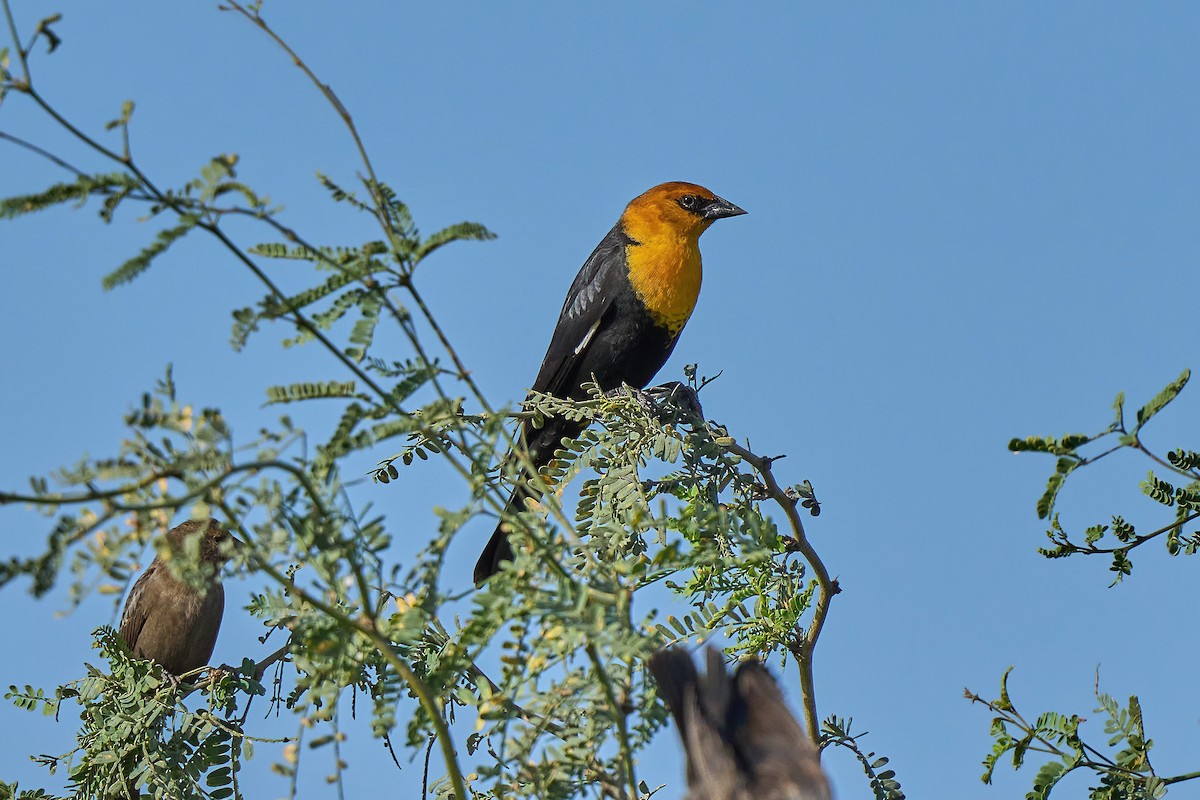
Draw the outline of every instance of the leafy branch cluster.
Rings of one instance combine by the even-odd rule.
[[[1179,395],[1191,376],[1187,369],[1138,410],[1131,426],[1125,417],[1123,392],[1114,402],[1115,418],[1107,428],[1095,435],[1073,434],[1056,437],[1031,436],[1009,442],[1011,452],[1042,452],[1056,457],[1056,468],[1036,506],[1039,518],[1052,520],[1047,534],[1054,546],[1038,549],[1043,556],[1056,559],[1079,555],[1102,555],[1111,557],[1110,571],[1116,574],[1110,589],[1132,573],[1131,550],[1164,535],[1168,555],[1194,554],[1200,541],[1200,533],[1184,531],[1200,514],[1200,454],[1180,448],[1162,457],[1147,446],[1141,436],[1147,423]],[[994,741],[992,751],[985,759],[984,783],[990,783],[996,765],[1010,753],[1014,769],[1021,769],[1029,752],[1052,756],[1038,768],[1028,799],[1043,800],[1072,771],[1090,772],[1099,782],[1088,789],[1093,800],[1148,800],[1165,796],[1171,785],[1200,778],[1200,771],[1165,777],[1154,771],[1149,754],[1154,742],[1146,736],[1140,702],[1135,694],[1124,707],[1096,686],[1097,713],[1104,715],[1104,733],[1109,736],[1104,748],[1084,741],[1081,716],[1044,712],[1031,723],[1017,711],[1006,686],[1011,667],[1003,674],[999,697],[988,701],[967,689],[967,700],[985,705],[994,715],[990,731]],[[1054,506],[1068,476],[1121,450],[1134,450],[1183,482],[1178,486],[1151,472],[1140,485],[1143,493],[1162,506],[1175,509],[1172,521],[1143,534],[1122,516],[1112,515],[1110,523],[1088,526],[1081,537],[1067,532]],[[1089,456],[1081,452],[1081,448],[1114,437],[1117,442]]]
[[[1011,452],[1038,452],[1056,456],[1056,466],[1037,505],[1038,518],[1050,518],[1051,529],[1046,533],[1053,546],[1038,549],[1047,558],[1062,558],[1074,555],[1111,555],[1110,571],[1115,573],[1114,586],[1133,571],[1130,551],[1165,534],[1165,546],[1170,555],[1194,555],[1200,543],[1197,532],[1185,532],[1183,527],[1200,517],[1200,455],[1181,448],[1168,452],[1165,458],[1152,451],[1143,441],[1141,433],[1148,422],[1179,395],[1190,379],[1190,370],[1185,370],[1178,379],[1170,383],[1137,411],[1134,424],[1130,428],[1125,418],[1123,392],[1114,401],[1115,419],[1107,428],[1096,434],[1070,434],[1059,437],[1032,436],[1011,440],[1008,446]],[[1100,523],[1090,526],[1079,536],[1066,531],[1055,508],[1055,504],[1068,476],[1121,450],[1134,450],[1170,473],[1173,481],[1181,479],[1185,482],[1178,486],[1151,471],[1140,486],[1144,493],[1159,504],[1175,510],[1174,519],[1150,532],[1141,533],[1121,515],[1112,515],[1108,524]],[[1079,449],[1111,438],[1116,437],[1116,443],[1093,455],[1082,454]]]
[[[152,242],[103,279],[109,290],[136,280],[186,235],[208,235],[263,286],[261,300],[233,311],[233,348],[270,325],[284,325],[287,345],[315,345],[329,357],[335,372],[265,391],[270,404],[320,403],[338,413],[310,453],[310,436],[287,415],[247,439],[217,408],[197,411],[181,399],[171,370],[125,419],[129,431],[116,456],[82,461],[49,477],[33,477],[29,492],[0,492],[0,504],[31,505],[55,521],[43,554],[0,564],[0,587],[26,577],[38,596],[51,591],[66,567],[73,604],[95,591],[119,597],[137,572],[146,543],[178,514],[223,516],[248,545],[233,568],[262,582],[247,608],[268,630],[284,634],[270,702],[295,714],[298,728],[273,767],[295,790],[300,741],[339,747],[343,714],[355,715],[366,697],[372,736],[417,756],[439,750],[446,771],[426,788],[437,797],[641,798],[653,791],[636,776],[636,756],[667,718],[642,664],[661,645],[720,633],[730,641],[730,656],[779,654],[797,663],[805,718],[814,739],[819,731],[812,663],[831,599],[839,590],[806,535],[801,514],[820,512],[811,484],[783,487],[772,472],[777,457],[759,456],[701,413],[694,367],[662,396],[596,392],[581,404],[535,396],[520,416],[572,415],[594,424],[562,447],[544,474],[525,476],[548,489],[541,506],[508,518],[524,543],[511,566],[475,592],[444,571],[446,554],[458,532],[475,517],[504,514],[508,482],[530,466],[519,446],[507,472],[492,467],[498,449],[517,446],[506,423],[515,415],[489,405],[418,290],[418,267],[447,243],[492,238],[485,227],[468,221],[422,237],[407,206],[377,176],[348,111],[253,7],[229,1],[224,9],[251,23],[285,51],[344,122],[361,158],[361,196],[323,175],[318,179],[339,207],[375,220],[380,238],[341,246],[312,243],[282,222],[280,209],[237,177],[235,154],[212,158],[195,179],[176,188],[162,187],[143,171],[130,146],[131,102],[110,125],[120,142],[113,147],[75,127],[35,86],[29,61],[36,41],[58,46],[51,16],[21,45],[8,1],[2,0],[17,63],[0,52],[0,100],[23,98],[73,136],[83,157],[104,162],[92,172],[1,130],[0,138],[69,171],[73,178],[36,193],[0,200],[0,218],[13,218],[67,203],[97,202],[107,224],[129,203],[139,204],[145,221],[166,220]],[[238,773],[254,752],[237,716],[263,688],[250,662],[209,684],[210,709],[189,711],[175,686],[129,656],[108,630],[96,636],[111,672],[91,668],[81,688],[11,690],[17,706],[57,708],[68,697],[83,704],[85,721],[72,754],[71,778],[81,795],[101,797],[140,788],[154,796],[240,796]],[[398,557],[390,521],[359,502],[368,489],[379,491],[434,455],[463,480],[462,506],[437,510],[438,529],[423,551]],[[355,488],[341,474],[348,455],[377,452],[390,442],[399,447],[373,470],[376,484]],[[317,283],[287,294],[275,279],[280,262],[308,264]],[[873,755],[863,763],[879,797],[902,798],[898,784]],[[255,221],[272,239],[241,245],[225,224],[232,219]],[[407,352],[398,360],[377,356],[381,330],[398,336]],[[845,746],[856,738],[835,725],[823,740]],[[583,474],[578,504],[568,508],[566,485]],[[663,616],[662,601],[689,609]]]
[[[157,778],[148,796],[159,798],[198,796],[217,799],[234,796],[243,759],[252,758],[254,739],[243,730],[245,716],[235,718],[239,694],[250,697],[264,692],[254,675],[255,663],[247,661],[239,671],[223,671],[197,686],[205,701],[203,706],[190,710],[182,701],[188,687],[164,675],[154,664],[132,658],[114,630],[105,626],[97,631],[95,645],[109,663],[110,673],[87,664],[88,676],[59,688],[49,697],[42,689],[10,687],[6,695],[16,706],[58,717],[66,700],[81,706],[77,748],[60,756],[39,755],[34,758],[52,773],[65,765],[72,790],[82,797],[124,796],[122,792],[143,783],[152,772]]]
[[[887,756],[878,756],[873,752],[863,752],[857,741],[867,733],[851,734],[852,720],[830,715],[822,724],[822,747],[836,746],[849,749],[861,765],[867,778],[875,800],[904,800],[905,796],[896,777],[894,770],[886,768],[889,762]]]
[[[1169,785],[1200,778],[1200,772],[1161,777],[1152,766],[1150,755],[1154,741],[1146,736],[1140,703],[1136,696],[1131,696],[1125,706],[1096,687],[1095,694],[1098,704],[1095,713],[1103,715],[1105,734],[1109,736],[1103,748],[1084,742],[1079,730],[1085,718],[1046,711],[1030,722],[1018,711],[1009,694],[1007,684],[1011,667],[1002,675],[999,698],[987,700],[967,690],[966,699],[986,706],[994,715],[990,733],[995,740],[992,751],[985,759],[983,781],[990,784],[995,766],[1010,753],[1014,769],[1021,769],[1028,753],[1033,752],[1052,756],[1038,769],[1031,791],[1026,795],[1029,800],[1044,800],[1056,785],[1074,771],[1090,772],[1100,783],[1089,788],[1091,800],[1152,800],[1166,796]]]

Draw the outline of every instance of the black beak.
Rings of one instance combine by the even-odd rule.
[[[746,211],[724,199],[717,197],[704,208],[702,215],[704,219],[713,220],[746,214]]]

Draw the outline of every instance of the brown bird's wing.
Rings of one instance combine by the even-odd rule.
[[[685,651],[660,651],[650,660],[650,668],[677,723],[686,752],[689,800],[829,800],[831,794],[814,747],[786,706],[777,685],[764,666],[755,661],[743,663],[731,680],[718,650],[708,648],[706,675],[699,676]]]
[[[622,290],[629,291],[624,248],[632,241],[623,233],[618,223],[601,241],[580,269],[567,294],[548,348],[531,390],[569,398],[589,376],[578,374],[578,367],[585,360],[583,356],[596,337],[614,300]]]
[[[683,649],[672,648],[656,651],[649,661],[648,667],[658,686],[659,695],[664,699],[672,716],[682,728],[687,701],[695,692],[695,687],[698,681],[698,674],[690,655]],[[681,729],[681,735],[687,750],[689,744]]]
[[[721,685],[728,682],[720,656],[715,650],[709,649],[710,660],[715,654],[720,672],[713,672],[711,661],[708,674],[702,681],[689,654],[683,649],[666,649],[655,652],[649,663],[649,668],[670,711],[676,722],[685,749],[688,785],[695,788],[707,780],[710,784],[714,772],[728,777],[728,763],[732,758],[732,752],[725,743],[717,724],[723,717],[729,691]],[[714,722],[713,712],[718,712]]]
[[[735,691],[744,710],[743,722],[734,731],[735,749],[743,761],[752,767],[755,786],[760,797],[792,798],[796,800],[828,800],[831,796],[828,782],[821,768],[816,749],[802,727],[789,711],[777,683],[764,666],[758,661],[746,661],[739,666],[734,678]]]
[[[690,720],[686,730],[682,730],[688,762],[688,800],[750,800],[754,796],[748,793],[747,780],[743,774],[733,752],[725,741],[720,730],[707,722],[701,709],[701,698],[693,691],[684,697],[684,718]]]
[[[164,569],[163,563],[155,559],[135,583],[125,604],[119,626],[118,634],[136,655],[139,637],[152,610],[162,603],[162,582],[155,579],[156,575]]]

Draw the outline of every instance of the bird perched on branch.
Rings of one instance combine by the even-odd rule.
[[[699,676],[689,654],[679,650],[661,650],[654,655],[648,665],[676,722],[686,751],[689,800],[830,800],[831,793],[814,745],[788,710],[775,680],[758,660],[743,661],[732,676],[727,673],[719,650],[708,648],[706,675]]]
[[[569,290],[532,391],[579,401],[587,396],[581,385],[594,379],[603,392],[625,385],[643,389],[667,360],[695,306],[701,286],[702,270],[698,239],[715,220],[747,213],[700,185],[672,181],[654,187],[631,201],[612,230],[605,236],[582,267]],[[576,437],[584,427],[583,423],[552,417],[539,430],[523,422],[518,439],[536,469],[550,462],[563,437]],[[478,584],[498,571],[500,563],[513,557],[503,520],[497,527],[477,563],[473,577]],[[504,516],[523,509],[526,498],[538,496],[528,482],[519,479]]]
[[[213,651],[223,615],[224,591],[220,581],[220,567],[229,557],[231,548],[238,542],[212,518],[206,521],[188,520],[168,532],[166,549],[156,557],[134,586],[125,604],[118,632],[136,657],[156,661],[169,673],[177,677],[206,665]],[[203,581],[199,587],[172,575],[167,562],[177,558],[187,558],[193,553]],[[194,538],[199,538],[192,553],[189,544]]]

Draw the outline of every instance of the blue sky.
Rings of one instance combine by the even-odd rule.
[[[1017,665],[1009,686],[1022,710],[1091,714],[1086,732],[1103,740],[1091,693],[1098,665],[1103,689],[1118,697],[1140,694],[1162,773],[1196,770],[1197,692],[1185,678],[1200,653],[1189,627],[1175,623],[1193,567],[1150,546],[1127,584],[1111,591],[1101,561],[1047,562],[1036,554],[1045,527],[1033,514],[1050,460],[1006,453],[1009,437],[1102,429],[1117,390],[1135,406],[1196,361],[1189,326],[1199,285],[1200,157],[1197,153],[1200,9],[1190,4],[1055,3],[771,4],[325,4],[298,2],[266,6],[273,23],[349,107],[382,176],[411,206],[423,231],[470,218],[500,234],[495,242],[450,247],[430,261],[419,279],[476,378],[497,404],[518,400],[535,374],[567,285],[629,198],[664,180],[697,181],[750,211],[706,233],[701,301],[663,377],[674,378],[689,361],[725,375],[705,391],[705,411],[763,452],[789,454],[777,469],[789,481],[812,479],[825,510],[808,531],[842,585],[816,656],[820,713],[854,717],[870,748],[888,755],[910,797],[1012,797],[1034,777],[999,769],[995,789],[978,783],[989,718],[961,698],[964,685],[991,697],[1006,666]],[[99,280],[153,235],[129,216],[106,228],[87,207],[0,224],[3,279],[0,313],[7,390],[0,394],[0,484],[11,488],[80,456],[114,451],[122,413],[173,362],[181,393],[199,405],[219,405],[245,438],[277,413],[261,408],[264,384],[341,377],[314,352],[279,349],[271,332],[237,355],[227,347],[231,309],[253,303],[261,293],[239,266],[203,240],[185,242],[134,285],[104,294]],[[315,171],[350,184],[358,168],[345,131],[290,62],[253,27],[209,4],[15,3],[22,29],[61,8],[63,48],[34,59],[39,88],[79,125],[96,132],[134,98],[134,153],[162,183],[182,183],[215,153],[238,152],[242,178],[286,207],[284,220],[316,241],[356,243],[374,235],[366,221],[326,202]],[[91,628],[112,620],[112,604],[100,597],[61,619],[62,597],[35,604],[14,585],[0,593],[4,683],[51,685],[81,675]],[[1085,472],[1063,499],[1064,522],[1079,529],[1115,512],[1153,528],[1162,516],[1136,489],[1147,465],[1128,459]],[[23,755],[68,750],[72,727],[0,706],[0,775],[32,787],[45,777]],[[453,506],[458,488],[434,467],[368,497],[413,525],[397,546],[420,547],[434,501]],[[351,735],[350,796],[419,786],[419,764],[398,775],[361,728]],[[0,106],[0,130],[49,145],[89,169],[109,169],[79,152],[17,96]],[[238,607],[253,585],[233,583],[216,661],[269,653]],[[4,145],[0,194],[30,192],[64,176],[47,163]],[[1194,387],[1146,435],[1160,452],[1184,444],[1200,418]],[[49,525],[25,509],[2,508],[5,554],[35,552]],[[841,798],[867,796],[856,763],[838,753],[825,759]],[[646,766],[651,784],[683,774],[670,735]],[[286,794],[262,752],[251,766],[254,797]],[[314,752],[305,795],[322,796],[323,754]],[[467,534],[454,554],[466,582],[477,547]],[[795,674],[782,681],[795,705]]]

